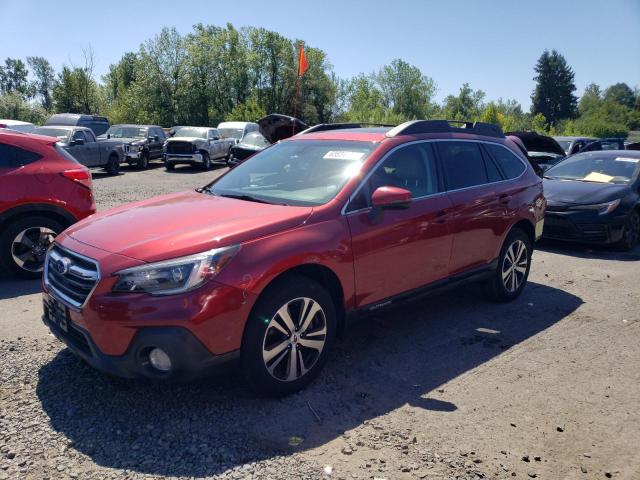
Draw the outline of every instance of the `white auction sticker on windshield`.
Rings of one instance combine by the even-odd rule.
[[[640,159],[636,158],[624,157],[618,157],[614,159],[617,161],[625,162],[636,163],[640,162]]]
[[[364,152],[348,151],[341,150],[339,151],[329,151],[322,157],[325,159],[333,159],[355,161],[360,160],[364,156]]]

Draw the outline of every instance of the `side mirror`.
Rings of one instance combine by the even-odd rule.
[[[70,146],[77,146],[84,145],[85,143],[84,139],[73,139],[70,144]]]
[[[111,137],[111,134],[107,134],[106,137],[108,139],[112,138]]]
[[[384,209],[407,209],[410,205],[412,200],[412,196],[410,191],[402,188],[387,186],[383,186],[377,188],[373,193],[371,199],[372,206]]]

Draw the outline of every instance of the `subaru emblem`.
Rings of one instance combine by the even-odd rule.
[[[64,257],[57,260],[53,263],[53,266],[58,273],[61,274],[65,274],[69,271],[69,267],[71,263],[70,259],[66,257]]]

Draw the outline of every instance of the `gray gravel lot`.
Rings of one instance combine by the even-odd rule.
[[[114,380],[92,370],[59,344],[41,324],[39,282],[0,281],[0,479],[213,477],[220,478],[468,479],[483,478],[606,478],[637,479],[640,468],[640,348],[640,250],[626,254],[577,246],[543,244],[535,255],[528,287],[516,302],[499,305],[487,302],[475,286],[461,287],[362,319],[350,327],[318,380],[303,392],[280,400],[258,398],[233,375],[186,385],[160,385]],[[198,187],[225,170],[203,172],[180,166],[171,174],[158,166],[144,173],[125,168],[118,178],[94,173],[98,210],[163,193]]]

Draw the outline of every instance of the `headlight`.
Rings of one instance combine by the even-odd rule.
[[[181,293],[197,288],[210,279],[216,276],[236,254],[240,248],[240,244],[208,251],[195,255],[129,268],[115,273],[119,277],[113,288],[114,292],[148,293],[154,295],[169,295]]]
[[[584,205],[574,206],[570,207],[570,210],[593,210],[597,211],[599,215],[602,215],[610,213],[616,209],[619,205],[622,199],[618,199],[613,201],[605,203],[598,204]]]

